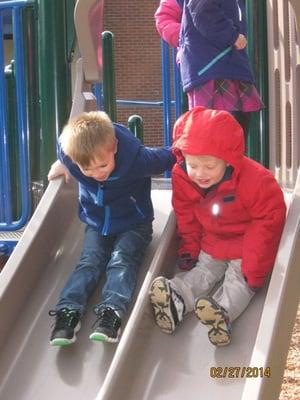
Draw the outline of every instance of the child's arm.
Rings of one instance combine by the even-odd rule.
[[[55,179],[61,176],[64,176],[65,182],[68,183],[70,179],[70,175],[68,169],[62,164],[60,160],[58,160],[54,162],[50,168],[48,175],[48,180],[50,181]]]
[[[251,216],[252,221],[247,230],[244,237],[242,264],[242,271],[250,287],[255,288],[261,287],[264,283],[266,277],[272,270],[285,220],[286,208],[282,192],[278,184],[270,173],[258,181],[255,187],[250,187],[243,201]]]
[[[240,33],[238,29],[234,24],[232,19],[228,18],[220,8],[219,4],[220,2],[216,0],[191,0],[187,5],[195,27],[198,31],[218,48],[223,49],[229,46],[233,46],[236,42]]]
[[[179,44],[179,37],[181,22],[182,11],[176,0],[161,0],[160,5],[154,15],[155,19],[156,25],[157,30],[164,41],[165,40],[170,46],[177,47]]]
[[[180,238],[180,243],[178,253],[180,258],[187,253],[190,255],[191,259],[197,260],[200,252],[201,246],[202,227],[197,219],[194,215],[194,209],[199,200],[198,196],[193,197],[191,194],[191,184],[176,174],[173,174],[172,179],[172,188],[173,192],[172,199],[172,204],[175,212],[177,224],[177,231]]]
[[[136,177],[149,177],[154,175],[158,175],[162,173],[167,170],[171,170],[175,163],[176,159],[172,152],[171,148],[153,148],[141,146],[134,165]]]

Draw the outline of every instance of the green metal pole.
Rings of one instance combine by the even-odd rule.
[[[23,35],[25,68],[26,86],[26,112],[28,132],[30,172],[32,199],[32,210],[34,211],[43,193],[43,182],[41,181],[40,170],[40,108],[38,82],[39,77],[38,58],[38,52],[37,48],[38,44],[37,30],[37,7],[29,7],[23,9],[22,13],[23,23]]]
[[[39,66],[40,70],[39,77],[41,130],[40,137],[40,170],[41,178],[46,186],[46,178],[51,164],[56,158],[56,140],[60,133],[63,126],[67,121],[71,107],[71,78],[70,69],[67,58],[68,43],[67,45],[66,2],[63,0],[38,0],[39,7],[38,18],[39,58]]]
[[[182,113],[186,113],[184,112],[188,111],[188,99],[187,94],[182,91],[184,90],[181,90],[181,103]]]
[[[112,33],[108,31],[102,32],[103,57],[103,107],[105,112],[110,116],[111,120],[116,122],[117,118],[116,96],[115,93],[115,77],[114,54],[114,37]]]
[[[255,59],[254,46],[255,41],[254,38],[254,26],[253,22],[254,18],[253,5],[253,0],[246,0],[246,10],[248,31],[247,34],[247,49],[250,60],[255,74],[255,68],[254,57]],[[255,114],[253,114],[250,123],[248,130],[248,140],[247,147],[248,155],[255,160],[259,161],[259,136],[257,130],[257,119]]]
[[[21,195],[19,181],[19,162],[18,151],[19,147],[17,130],[16,111],[15,81],[14,61],[12,61],[9,65],[5,67],[5,76],[7,91],[7,116],[9,136],[9,151],[10,167],[10,171],[12,194],[12,199],[13,219],[16,220],[20,217],[20,199]]]
[[[263,165],[269,168],[269,98],[268,94],[269,90],[268,83],[268,44],[267,21],[267,7],[266,0],[259,0],[257,3],[257,10],[258,32],[257,40],[259,53],[259,64],[257,73],[258,75],[258,88],[265,106],[265,107],[259,114],[259,123],[262,128],[260,131],[261,153],[261,160]]]
[[[71,62],[73,58],[74,51],[76,46],[76,31],[74,21],[74,9],[76,4],[76,0],[67,0],[66,16],[67,30],[67,56],[69,61]]]
[[[266,107],[262,111],[253,113],[250,124],[248,142],[248,150],[249,156],[266,166],[268,166],[269,161],[268,144],[268,112],[267,108],[268,100],[268,70],[267,47],[267,41],[266,0],[246,0],[246,5],[248,29],[248,52],[253,68],[256,81],[256,86]]]
[[[141,142],[142,143],[144,142],[143,129],[143,118],[138,115],[133,115],[129,117],[128,122],[128,127],[135,137],[137,137]]]

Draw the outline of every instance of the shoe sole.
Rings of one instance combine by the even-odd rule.
[[[229,344],[231,339],[230,331],[226,322],[224,313],[212,299],[201,298],[195,302],[195,311],[196,315],[203,324],[209,329],[208,336],[211,343],[216,346],[225,346]]]
[[[168,334],[172,334],[175,329],[175,324],[174,320],[172,316],[171,307],[171,292],[166,278],[156,278],[152,283],[149,291],[150,301],[153,307],[154,312],[154,316],[156,323],[164,333]]]
[[[101,342],[116,343],[119,341],[120,332],[118,332],[118,334],[117,338],[112,338],[102,333],[98,332],[93,332],[89,337],[90,340],[95,341]]]
[[[74,329],[74,334],[72,338],[71,339],[63,338],[55,338],[51,340],[50,341],[50,345],[54,346],[58,346],[62,347],[70,345],[76,342],[77,338],[76,333],[80,330],[81,326],[80,320]]]

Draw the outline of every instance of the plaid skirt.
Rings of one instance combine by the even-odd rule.
[[[255,87],[252,83],[237,80],[221,79],[210,80],[194,88],[187,93],[189,106],[189,110],[197,106],[203,106],[207,108],[219,110],[248,112],[257,111],[265,107],[261,100],[260,96]]]

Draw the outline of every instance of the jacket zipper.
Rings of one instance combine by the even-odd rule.
[[[104,209],[104,222],[102,230],[102,233],[104,236],[108,235],[109,222],[110,216],[110,208],[109,206],[105,206]]]
[[[109,224],[110,216],[110,207],[108,206],[104,206],[103,202],[104,192],[104,185],[105,184],[101,183],[98,188],[97,197],[96,201],[99,206],[104,207],[104,221],[101,233],[105,236],[108,235]]]
[[[143,212],[137,204],[137,203],[136,199],[132,196],[130,196],[130,199],[133,203],[137,211],[141,216],[143,218],[145,218],[145,214]]]

